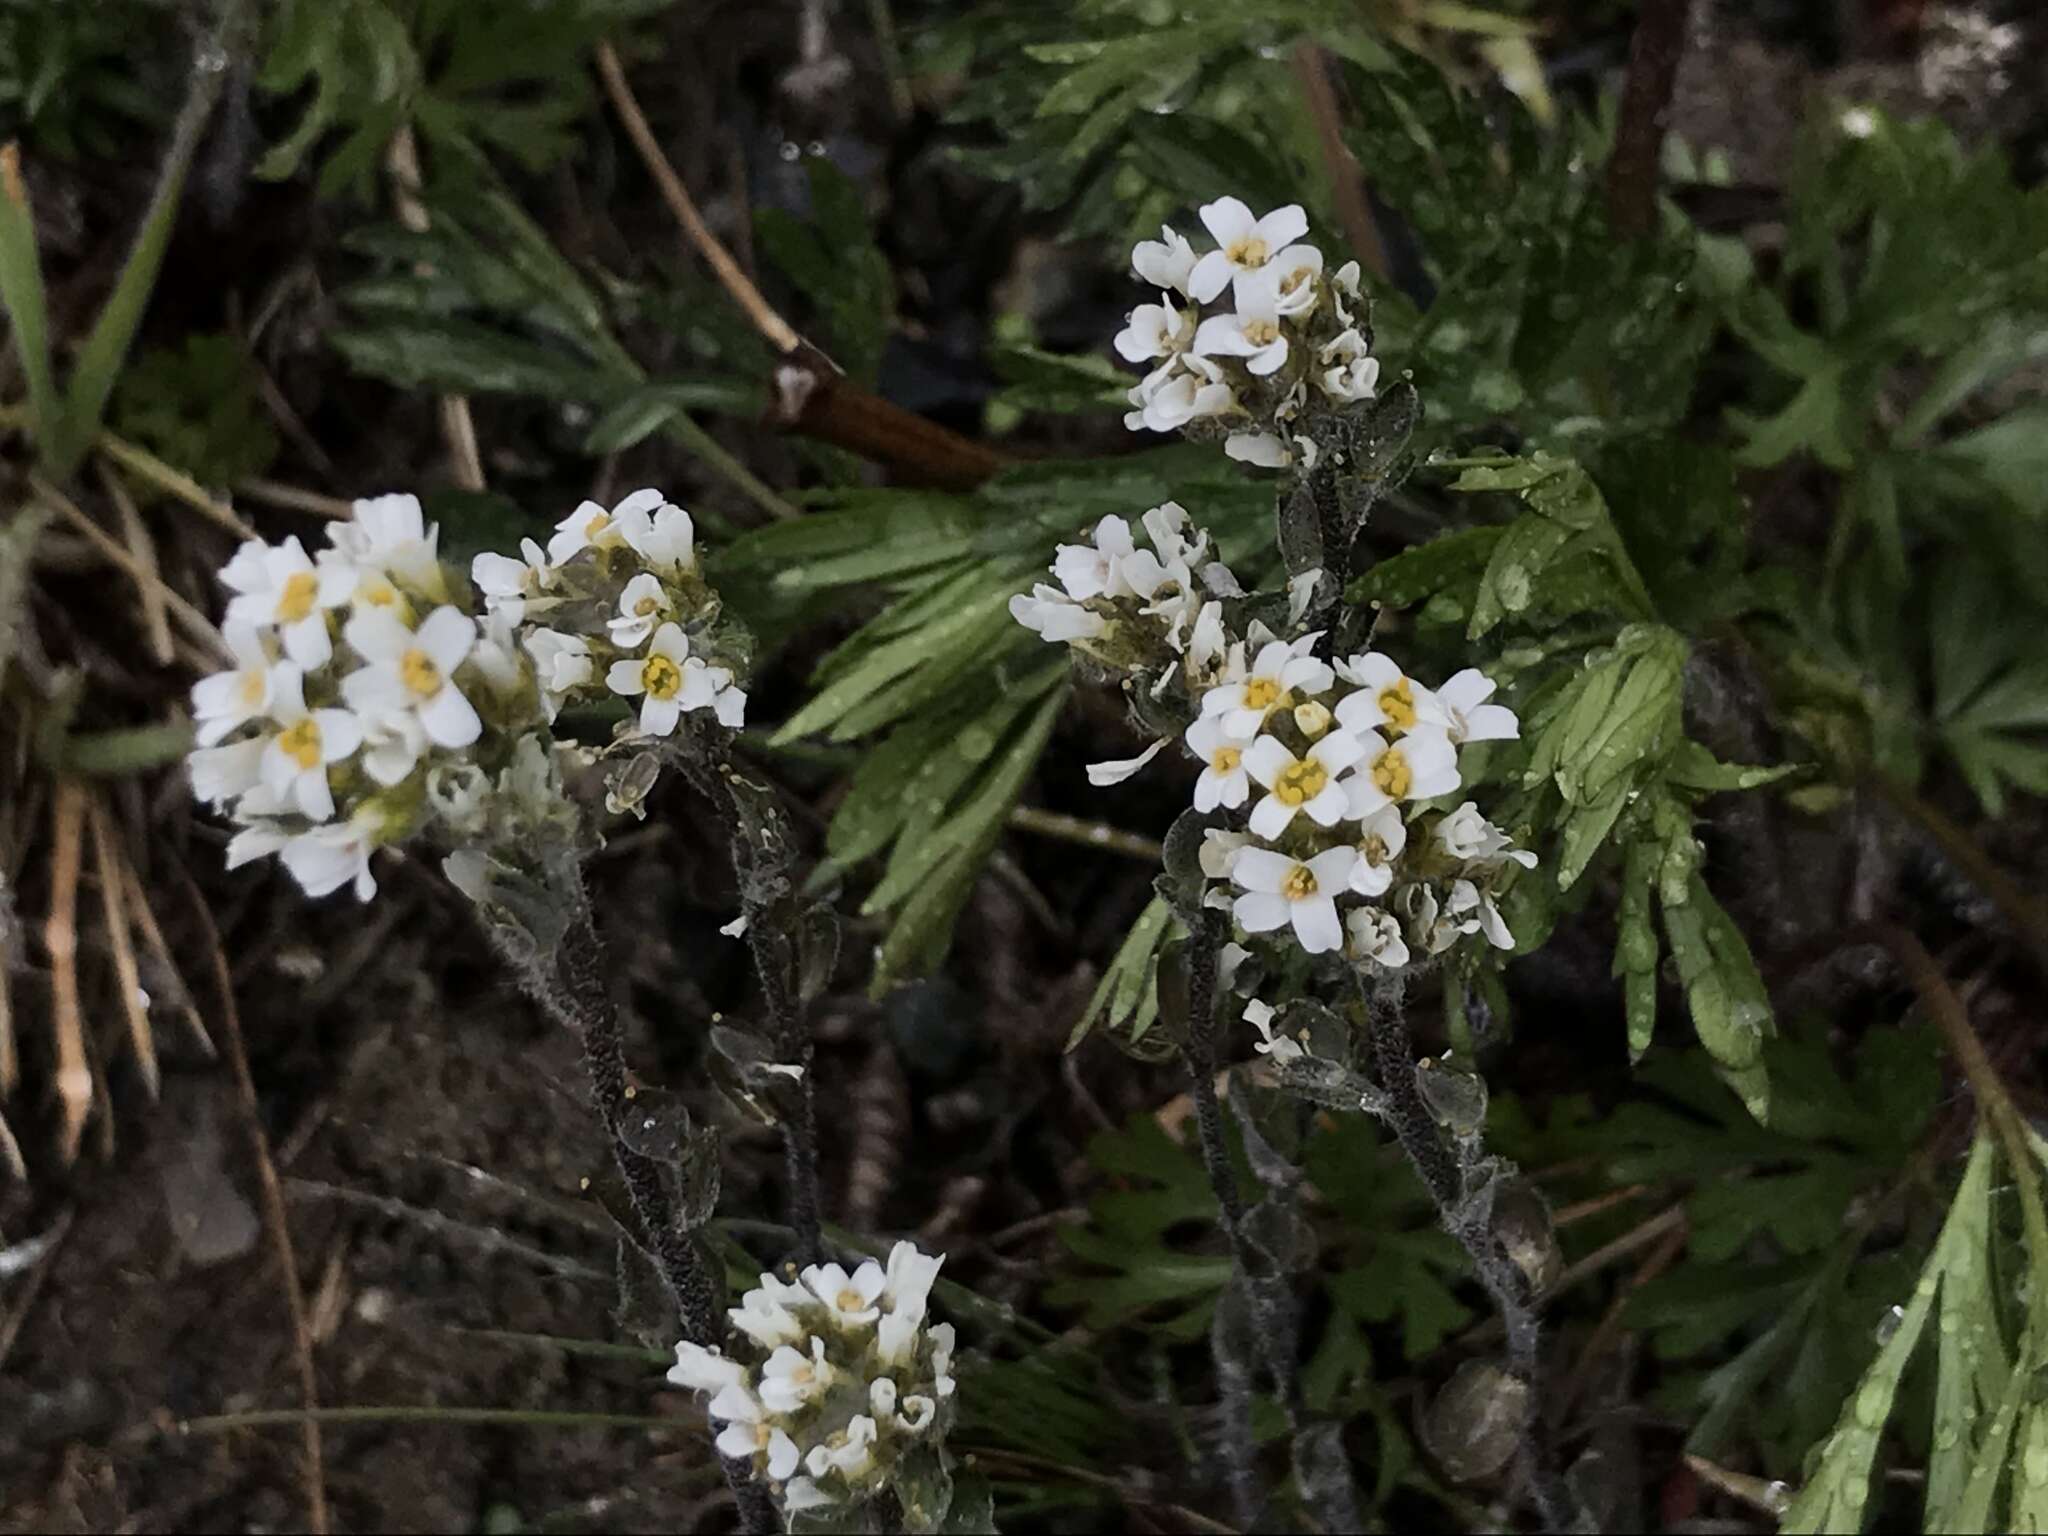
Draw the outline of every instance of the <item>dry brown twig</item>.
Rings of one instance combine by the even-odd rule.
[[[112,538],[63,493],[37,475],[31,474],[30,483],[40,499],[87,539],[100,554],[131,577],[138,586],[155,586],[165,605],[195,639],[225,662],[234,659],[218,628],[200,610],[137,561],[127,548]]]
[[[116,842],[112,818],[98,797],[89,797],[87,813],[91,828],[101,909],[113,958],[117,983],[133,1049],[147,1090],[153,1101],[159,1094],[160,1074],[153,1033],[144,999],[128,918],[124,911],[122,869],[126,862]]]
[[[1666,120],[1686,39],[1690,0],[1645,0],[1632,40],[1613,153],[1609,161],[1606,187],[1609,215],[1614,231],[1623,238],[1640,239],[1655,228],[1657,183],[1666,128]]]
[[[896,470],[917,483],[957,490],[973,490],[1005,466],[1002,454],[854,386],[825,354],[802,337],[772,306],[704,222],[684,184],[665,155],[627,81],[619,58],[607,43],[597,45],[596,62],[607,95],[661,195],[690,244],[754,327],[781,356],[772,382],[770,419],[776,426],[831,443]]]
[[[117,511],[126,545],[137,565],[148,573],[149,580],[138,582],[146,634],[152,659],[159,666],[173,665],[175,656],[159,563],[154,544],[139,511],[116,471],[103,458],[94,460],[102,485]]]
[[[77,906],[86,802],[85,791],[72,779],[58,783],[52,805],[52,879],[49,911],[44,930],[45,945],[51,962],[52,1021],[56,1039],[57,1067],[54,1082],[63,1110],[62,1155],[67,1165],[75,1159],[93,1095],[93,1077],[87,1062],[77,974]]]
[[[1342,129],[1342,107],[1330,73],[1331,63],[1326,50],[1306,40],[1297,45],[1290,60],[1312,120],[1346,240],[1366,271],[1381,282],[1390,281],[1391,269],[1387,253],[1370,206],[1364,171],[1346,143]]]
[[[211,954],[224,1043],[235,1082],[237,1105],[256,1165],[264,1225],[272,1247],[290,1323],[303,1408],[310,1415],[301,1422],[308,1529],[317,1536],[324,1536],[328,1529],[321,1433],[316,1417],[319,1403],[307,1306],[298,1273],[281,1184],[270,1153],[235,1002],[234,983],[218,930],[201,893],[188,873],[180,869],[180,877]]]

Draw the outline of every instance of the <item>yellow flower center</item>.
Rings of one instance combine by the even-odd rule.
[[[243,707],[250,710],[258,709],[263,703],[266,689],[267,675],[263,669],[251,668],[242,672],[238,693],[239,700]]]
[[[355,594],[357,601],[376,607],[393,607],[399,602],[399,594],[393,583],[379,576],[360,583]]]
[[[772,1427],[764,1421],[754,1426],[753,1433],[757,1449],[767,1449],[772,1435]]]
[[[1384,839],[1377,834],[1367,834],[1358,845],[1361,855],[1368,864],[1377,865],[1384,863],[1389,858],[1388,849]]]
[[[432,659],[421,649],[409,649],[400,658],[398,669],[403,684],[415,697],[425,698],[430,697],[439,691],[443,683],[441,671]]]
[[[1247,342],[1256,346],[1267,346],[1278,340],[1280,333],[1277,322],[1263,319],[1251,321],[1243,326],[1243,334]]]
[[[1404,756],[1398,748],[1389,748],[1374,761],[1370,770],[1371,781],[1391,798],[1398,800],[1406,797],[1412,786],[1412,772]]]
[[[318,579],[312,572],[299,571],[288,576],[280,591],[276,609],[276,622],[289,624],[298,622],[309,616],[314,609],[318,588]]]
[[[855,1312],[863,1309],[865,1303],[858,1291],[848,1288],[841,1291],[836,1298],[836,1306],[840,1311]]]
[[[1292,270],[1280,281],[1279,290],[1282,294],[1291,294],[1297,291],[1310,279],[1311,271],[1306,265]]]
[[[1283,880],[1279,893],[1288,900],[1296,902],[1310,898],[1317,893],[1317,883],[1313,874],[1307,866],[1297,864]]]
[[[1389,726],[1398,731],[1405,732],[1413,729],[1418,718],[1411,683],[1406,677],[1380,691],[1376,701]]]
[[[1226,248],[1226,255],[1233,264],[1243,267],[1259,267],[1267,262],[1271,254],[1268,242],[1254,234],[1238,240]]]
[[[604,533],[610,522],[609,514],[600,512],[589,519],[582,530],[587,541],[595,541]]]
[[[1329,775],[1323,764],[1313,759],[1303,759],[1293,763],[1277,775],[1273,787],[1273,793],[1284,805],[1299,807],[1322,793],[1328,783]]]
[[[656,613],[660,610],[660,601],[657,597],[645,596],[638,600],[634,607],[634,612],[637,616],[646,617]]]
[[[795,1367],[790,1371],[789,1378],[794,1385],[802,1386],[810,1384],[816,1376],[811,1362],[804,1362]]]
[[[1319,702],[1311,700],[1295,707],[1293,717],[1296,726],[1311,740],[1318,738],[1328,730],[1332,719],[1330,711]]]
[[[679,691],[683,680],[681,668],[670,658],[657,654],[647,658],[643,665],[641,679],[646,692],[655,699],[666,700],[674,697]]]
[[[1234,746],[1219,747],[1211,756],[1211,769],[1219,775],[1228,775],[1237,771],[1241,763],[1242,750]]]
[[[1261,677],[1253,679],[1245,685],[1244,706],[1255,710],[1267,711],[1276,706],[1283,698],[1283,691],[1277,680]]]
[[[314,719],[305,717],[278,734],[277,742],[281,750],[304,770],[315,768],[321,762],[321,733]]]

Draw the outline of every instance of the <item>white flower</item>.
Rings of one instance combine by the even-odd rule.
[[[1234,391],[1224,380],[1219,366],[1191,352],[1155,371],[1128,393],[1129,400],[1140,409],[1125,415],[1126,429],[1175,430],[1193,419],[1225,414],[1238,407]]]
[[[1455,860],[1496,864],[1510,859],[1526,868],[1534,868],[1538,860],[1533,852],[1514,849],[1510,838],[1480,814],[1474,802],[1466,801],[1444,818],[1437,828],[1438,840],[1446,854]]]
[[[1494,693],[1496,685],[1477,669],[1467,668],[1457,673],[1436,690],[1436,698],[1447,721],[1450,740],[1456,745],[1477,741],[1516,739],[1519,735],[1519,724],[1514,712],[1506,707],[1485,702]]]
[[[859,1479],[872,1465],[872,1447],[877,1437],[878,1427],[874,1419],[866,1415],[854,1415],[848,1422],[845,1430],[831,1435],[822,1443],[813,1446],[806,1457],[805,1466],[813,1478],[824,1477],[836,1472],[850,1481]]]
[[[644,489],[627,496],[611,513],[617,533],[647,564],[657,570],[673,574],[695,568],[694,524],[687,511],[668,502],[659,490]]]
[[[558,585],[560,577],[538,543],[530,538],[523,538],[520,545],[521,559],[490,552],[479,553],[472,561],[471,574],[473,583],[484,594],[487,611],[494,613],[503,613],[515,622],[524,618],[533,604]]]
[[[1307,1053],[1299,1042],[1274,1034],[1273,1029],[1276,1013],[1272,1006],[1262,1000],[1254,998],[1246,1002],[1242,1017],[1259,1031],[1261,1039],[1254,1047],[1256,1053],[1269,1056],[1278,1064],[1303,1058]]]
[[[1325,267],[1321,249],[1309,244],[1293,244],[1278,252],[1258,274],[1238,274],[1233,285],[1240,293],[1248,284],[1266,282],[1271,284],[1279,314],[1285,317],[1301,315],[1313,310],[1316,299],[1316,282]]]
[[[376,883],[369,866],[375,844],[368,819],[360,815],[350,821],[318,827],[288,840],[280,851],[280,859],[309,896],[320,897],[351,883],[358,901],[368,901],[375,893]]]
[[[721,682],[729,681],[729,675],[690,656],[687,638],[676,624],[664,623],[656,630],[644,657],[622,659],[613,663],[605,676],[608,689],[621,696],[644,696],[639,719],[640,730],[646,735],[667,736],[673,732],[683,712],[712,705]]]
[[[1335,399],[1351,401],[1374,398],[1380,367],[1378,360],[1369,354],[1365,340],[1356,328],[1344,331],[1321,348],[1318,355],[1323,368],[1317,379],[1324,392]]]
[[[618,602],[618,614],[607,622],[610,641],[621,649],[630,650],[638,648],[672,612],[672,603],[666,590],[656,576],[643,572],[633,577],[622,590]]]
[[[476,642],[470,656],[470,661],[495,693],[508,697],[524,693],[527,675],[519,658],[516,622],[503,611],[487,613],[480,625]]]
[[[1314,600],[1316,591],[1324,576],[1323,568],[1317,567],[1301,572],[1290,578],[1287,583],[1290,624],[1298,624]]]
[[[363,731],[362,763],[366,772],[377,783],[386,787],[394,786],[408,778],[426,749],[426,733],[417,716],[408,709],[378,709],[359,715]]]
[[[1147,510],[1141,517],[1142,524],[1160,558],[1170,566],[1176,564],[1194,565],[1208,551],[1209,537],[1206,531],[1198,530],[1191,540],[1185,535],[1192,522],[1185,509],[1177,502],[1167,501]]]
[[[1089,544],[1058,545],[1052,568],[1069,598],[1080,600],[1097,597],[1117,598],[1135,595],[1124,576],[1125,561],[1136,552],[1128,522],[1119,516],[1105,516],[1097,525]]]
[[[1188,349],[1195,333],[1195,311],[1183,310],[1166,303],[1138,305],[1130,313],[1125,328],[1115,336],[1113,344],[1120,356],[1133,363],[1143,363],[1159,358],[1175,358]]]
[[[1471,881],[1461,879],[1453,882],[1449,898],[1445,905],[1445,915],[1460,918],[1458,926],[1461,932],[1480,932],[1493,947],[1505,950],[1514,948],[1514,938],[1489,894],[1478,889]]]
[[[549,722],[554,721],[565,695],[592,682],[595,669],[587,641],[581,637],[544,628],[530,631],[525,638],[525,647],[534,662],[543,707]]]
[[[700,1392],[718,1392],[725,1388],[742,1386],[746,1378],[746,1369],[742,1362],[726,1357],[716,1349],[684,1340],[676,1345],[677,1363],[667,1372],[667,1380],[678,1387]]]
[[[547,547],[548,558],[556,565],[565,564],[586,548],[604,550],[620,548],[625,544],[624,534],[616,525],[615,513],[587,499],[557,525]],[[641,492],[621,503],[621,511],[637,500],[652,494],[659,503],[659,492]]]
[[[1246,742],[1243,738],[1230,736],[1219,716],[1205,715],[1195,720],[1187,729],[1183,738],[1187,746],[1205,765],[1195,785],[1193,803],[1196,810],[1206,812],[1222,807],[1235,809],[1243,805],[1250,792],[1250,779],[1243,762]]]
[[[263,759],[269,743],[260,737],[216,747],[200,748],[188,754],[187,767],[196,799],[217,807],[228,801],[241,798],[261,782]]]
[[[1361,268],[1355,259],[1347,262],[1333,274],[1333,282],[1336,312],[1341,323],[1349,328],[1356,323],[1344,300],[1358,303],[1361,298]]]
[[[811,1348],[807,1355],[788,1345],[777,1347],[761,1366],[760,1398],[766,1407],[777,1413],[793,1413],[825,1392],[837,1375],[826,1359],[824,1340],[815,1336],[810,1339]]]
[[[1212,600],[1202,604],[1191,627],[1184,660],[1191,680],[1206,679],[1216,670],[1227,650],[1227,636],[1223,626],[1220,601]]]
[[[1247,739],[1255,735],[1273,710],[1292,707],[1303,696],[1315,696],[1328,690],[1335,679],[1330,666],[1309,654],[1318,635],[1308,635],[1291,642],[1273,640],[1261,648],[1243,680],[1218,685],[1203,694],[1202,714],[1222,716],[1225,729],[1231,735]]]
[[[783,1507],[786,1512],[795,1513],[835,1506],[840,1502],[836,1497],[822,1489],[809,1476],[799,1476],[790,1479],[783,1487],[782,1496]]]
[[[1433,693],[1403,673],[1397,663],[1382,653],[1374,652],[1339,660],[1336,664],[1337,674],[1360,689],[1336,705],[1336,717],[1346,728],[1355,731],[1379,730],[1396,736],[1414,730],[1420,725],[1444,725],[1447,719]]]
[[[201,679],[191,690],[196,742],[202,748],[212,747],[244,724],[263,717],[271,697],[273,659],[258,630],[251,623],[235,622],[226,625],[223,632],[236,667]]]
[[[1349,816],[1361,821],[1390,803],[1424,801],[1455,790],[1459,786],[1456,752],[1440,727],[1420,727],[1391,744],[1376,731],[1364,731],[1358,737],[1366,752],[1359,772],[1347,779],[1350,793]]]
[[[888,1282],[882,1266],[871,1260],[862,1264],[850,1275],[837,1263],[810,1266],[801,1271],[800,1278],[807,1289],[825,1304],[835,1321],[846,1327],[872,1324],[881,1315],[876,1303]]]
[[[744,1388],[734,1387],[722,1393],[706,1411],[713,1417],[722,1417],[727,1424],[714,1441],[719,1453],[728,1458],[739,1459],[765,1455],[765,1472],[772,1481],[782,1481],[796,1472],[802,1462],[799,1448],[783,1428],[767,1423],[763,1408]]]
[[[1029,595],[1020,593],[1012,596],[1008,605],[1012,618],[1050,643],[1063,643],[1098,637],[1107,626],[1103,616],[1077,603],[1059,589],[1039,582]]]
[[[1359,741],[1344,731],[1330,731],[1314,743],[1300,759],[1274,736],[1262,735],[1244,752],[1243,765],[1248,773],[1269,791],[1253,809],[1248,823],[1253,834],[1266,839],[1278,838],[1302,811],[1321,826],[1333,826],[1347,815],[1351,797],[1339,777],[1365,753]]]
[[[333,652],[326,614],[348,600],[357,579],[353,568],[337,565],[316,569],[295,535],[278,547],[249,542],[221,573],[223,582],[238,594],[229,602],[225,620],[241,626],[277,626],[286,655],[300,667],[310,671],[326,664]]]
[[[921,1322],[927,1309],[929,1295],[944,1262],[945,1255],[926,1256],[911,1241],[896,1242],[888,1255],[882,1297],[892,1316]]]
[[[1346,890],[1357,853],[1352,847],[1342,846],[1325,851],[1304,862],[1266,848],[1247,847],[1238,854],[1230,876],[1243,891],[1232,907],[1237,920],[1249,933],[1269,932],[1291,923],[1302,949],[1313,955],[1339,948],[1343,937],[1334,897]]]
[[[1261,377],[1277,371],[1287,360],[1289,343],[1283,327],[1276,284],[1264,279],[1240,284],[1236,292],[1237,310],[1204,320],[1197,330],[1192,349],[1200,358],[1243,357],[1249,373]]]
[[[744,726],[747,692],[730,682],[730,674],[721,668],[706,668],[717,689],[712,704],[714,715],[720,724],[736,731]],[[716,681],[722,674],[727,680],[723,682]]]
[[[1346,920],[1351,941],[1346,950],[1353,958],[1370,961],[1387,969],[1397,969],[1407,964],[1410,957],[1399,920],[1392,913],[1379,908],[1364,907],[1352,911]]]
[[[1134,247],[1132,255],[1132,271],[1141,280],[1161,289],[1188,293],[1190,275],[1196,264],[1196,256],[1188,240],[1168,226],[1161,226],[1162,240],[1141,242]]]
[[[1200,866],[1205,877],[1214,880],[1228,879],[1239,853],[1252,841],[1247,834],[1215,828],[1205,829],[1203,843],[1199,853]]]
[[[1284,468],[1293,462],[1293,454],[1284,438],[1269,432],[1232,432],[1225,439],[1224,450],[1227,457],[1259,467]]]
[[[1405,848],[1408,833],[1397,806],[1390,803],[1364,818],[1356,844],[1361,858],[1352,872],[1351,889],[1370,898],[1385,893],[1393,880],[1393,865]]]
[[[475,709],[453,681],[453,674],[469,655],[476,642],[476,622],[458,610],[446,605],[431,612],[416,630],[409,630],[384,609],[365,609],[351,617],[344,636],[368,664],[342,680],[343,697],[356,709],[370,714],[409,711],[416,715],[429,741],[454,750],[477,741],[483,727]]]
[[[1191,296],[1203,303],[1213,300],[1236,275],[1262,270],[1275,254],[1299,241],[1309,228],[1306,217],[1300,205],[1287,205],[1256,219],[1247,205],[1235,197],[1224,197],[1198,210],[1202,222],[1220,248],[1201,257],[1190,272],[1187,285]]]
[[[437,600],[445,599],[445,583],[438,557],[438,529],[427,525],[419,499],[410,494],[392,494],[355,501],[353,521],[333,524],[329,530],[331,544],[343,561],[364,573],[391,573],[420,593]]]
[[[309,711],[304,704],[301,671],[295,666],[282,662],[273,671],[269,717],[279,728],[264,744],[260,770],[261,782],[279,809],[291,808],[315,822],[331,819],[335,808],[327,774],[328,766],[351,756],[362,742],[362,727],[354,712],[332,708]]]
[[[931,1398],[920,1394],[909,1394],[902,1399],[902,1410],[895,1416],[895,1422],[898,1427],[911,1434],[920,1433],[932,1424],[937,1412],[937,1402]]]
[[[1166,745],[1165,739],[1159,739],[1134,758],[1086,764],[1086,771],[1090,784],[1095,787],[1110,787],[1132,777],[1151,761]]]

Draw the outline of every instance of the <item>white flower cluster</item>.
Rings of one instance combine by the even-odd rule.
[[[561,525],[546,552],[527,539],[520,558],[479,554],[467,583],[439,559],[438,534],[413,495],[391,495],[355,502],[353,518],[330,525],[328,545],[310,557],[296,536],[276,545],[248,541],[220,572],[231,596],[223,631],[236,665],[192,689],[197,745],[187,761],[197,798],[230,811],[240,828],[228,847],[229,868],[275,853],[311,896],[352,885],[360,900],[375,893],[371,854],[438,821],[453,842],[480,835],[488,823],[545,820],[560,799],[550,724],[564,701],[611,693],[639,698],[639,730],[652,736],[672,733],[683,710],[708,707],[726,727],[742,722],[745,696],[715,650],[695,655],[689,634],[710,631],[718,605],[696,572],[690,516],[650,489],[608,511],[588,502]]]
[[[1326,275],[1322,251],[1304,241],[1309,226],[1301,207],[1291,204],[1257,218],[1241,200],[1228,196],[1200,208],[1199,217],[1218,247],[1198,256],[1187,239],[1167,226],[1160,241],[1138,243],[1131,258],[1135,275],[1161,290],[1159,302],[1138,306],[1114,341],[1119,355],[1150,370],[1129,393],[1128,428],[1170,431],[1213,420],[1227,430],[1224,448],[1232,457],[1272,468],[1287,465],[1299,454],[1312,463],[1314,440],[1295,431],[1297,422],[1313,403],[1341,404],[1374,398],[1381,366],[1370,350],[1355,260]],[[1200,310],[1228,288],[1232,309],[1203,318]]]
[[[1247,663],[1242,645],[1233,646],[1226,680],[1206,690],[1182,740],[1204,766],[1193,791],[1196,810],[1244,812],[1243,830],[1210,828],[1201,861],[1205,875],[1235,887],[1236,894],[1211,893],[1210,903],[1228,908],[1247,935],[1287,930],[1310,955],[1343,949],[1350,959],[1393,970],[1409,964],[1412,947],[1438,955],[1465,934],[1477,933],[1504,950],[1514,942],[1494,902],[1494,890],[1507,865],[1536,863],[1466,800],[1448,813],[1430,804],[1460,788],[1459,749],[1468,742],[1515,737],[1519,726],[1511,710],[1488,702],[1494,685],[1476,669],[1466,669],[1434,691],[1407,675],[1385,653],[1369,652],[1327,663],[1314,655],[1312,633],[1291,641],[1269,640]]]
[[[864,1501],[889,1487],[898,1456],[914,1446],[936,1447],[943,1438],[955,1385],[950,1369],[956,1340],[951,1324],[926,1322],[928,1296],[943,1262],[906,1241],[895,1244],[885,1266],[869,1260],[849,1275],[838,1263],[807,1267],[792,1284],[767,1273],[727,1316],[748,1342],[752,1363],[697,1343],[681,1342],[667,1380],[680,1387],[712,1395],[707,1413],[723,1423],[716,1447],[729,1458],[746,1458],[774,1487],[785,1511],[790,1514]]]
[[[1113,514],[1100,520],[1087,543],[1058,546],[1052,570],[1060,585],[1036,584],[1031,594],[1014,595],[1009,605],[1012,616],[1049,642],[1065,642],[1115,667],[1161,669],[1158,692],[1178,676],[1198,682],[1218,674],[1226,644],[1221,598],[1244,595],[1230,570],[1212,557],[1208,533],[1198,530],[1190,537],[1190,519],[1179,503],[1167,502],[1144,513],[1139,522],[1152,547],[1137,545],[1129,521]]]

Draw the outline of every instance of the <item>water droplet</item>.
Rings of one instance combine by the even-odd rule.
[[[1880,1319],[1875,1330],[1875,1341],[1881,1347],[1890,1341],[1897,1331],[1905,1315],[1905,1310],[1902,1306],[1894,1305]]]
[[[1859,1422],[1871,1429],[1881,1429],[1889,1416],[1893,1394],[1888,1383],[1880,1381],[1870,1381],[1858,1393],[1855,1406],[1856,1416]]]

